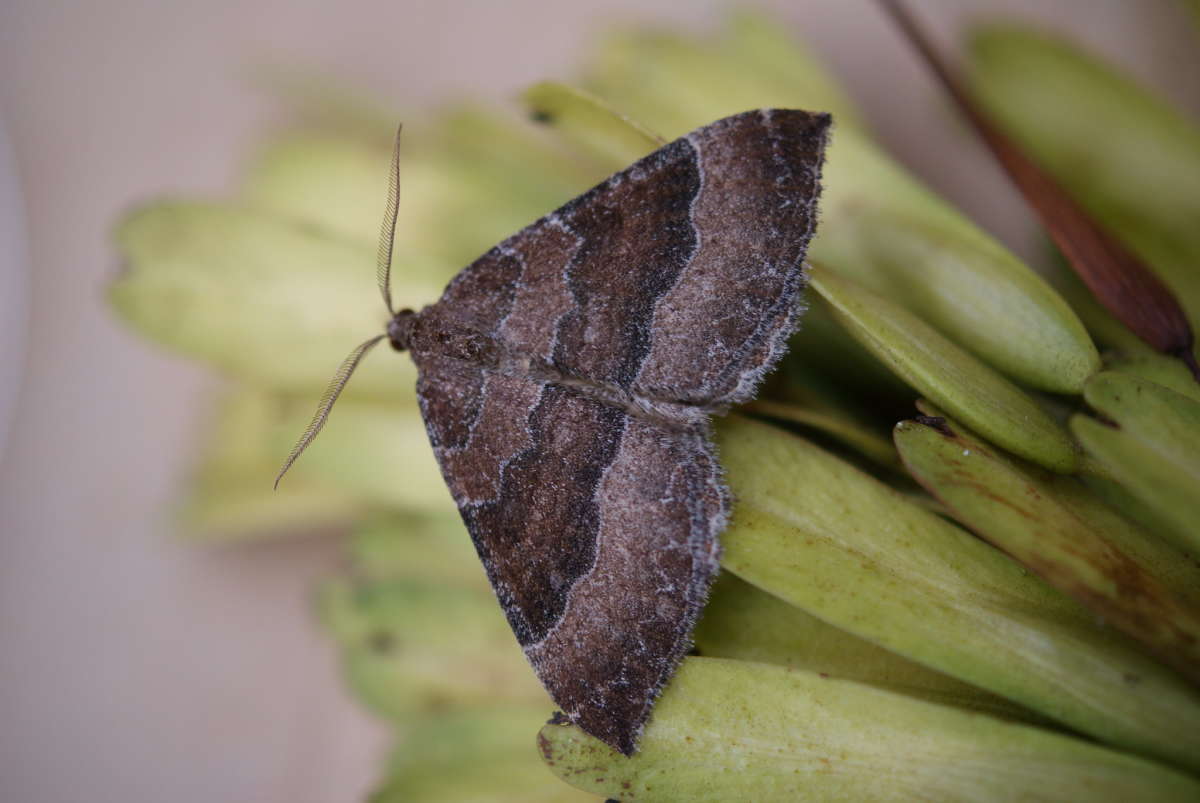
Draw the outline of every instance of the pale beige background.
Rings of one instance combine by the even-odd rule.
[[[0,7],[0,338],[0,434],[13,397],[18,401],[0,472],[0,800],[67,803],[75,801],[354,801],[367,789],[384,746],[382,731],[343,694],[330,649],[307,617],[306,596],[313,582],[337,566],[337,546],[318,540],[205,551],[171,541],[169,507],[197,437],[211,379],[204,371],[149,346],[115,325],[102,304],[101,286],[117,265],[105,236],[117,212],[133,202],[167,192],[222,193],[254,141],[280,117],[278,106],[244,80],[249,68],[264,63],[304,65],[396,100],[398,106],[462,91],[497,99],[542,76],[564,76],[589,34],[608,20],[633,16],[676,19],[700,27],[716,19],[718,3],[616,0],[590,4],[525,0],[493,2],[210,0],[199,2],[5,0]],[[867,0],[780,0],[768,4],[831,60],[896,153],[1021,251],[1033,252],[1030,222],[998,175],[947,112],[920,68]],[[915,5],[948,45],[956,26],[987,7],[1071,29],[1195,110],[1197,45],[1187,18],[1167,0],[1021,0],[1017,2],[926,0]],[[27,271],[32,294],[24,368],[14,361],[22,319],[16,308]],[[4,142],[7,131],[25,204],[20,207]],[[18,236],[27,220],[29,261]]]

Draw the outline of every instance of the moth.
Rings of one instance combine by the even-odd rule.
[[[389,279],[398,197],[398,148],[392,160],[388,201],[379,248],[378,279],[391,318],[385,332],[358,346],[340,367],[309,427],[283,465],[280,478],[326,422],[332,404],[367,351],[386,338],[396,351],[408,351],[419,370],[417,393],[432,448],[507,619],[540,680],[569,720],[622,753],[631,754],[658,695],[686,651],[719,564],[719,538],[732,504],[709,435],[709,417],[751,398],[762,379],[783,353],[801,308],[805,251],[815,230],[822,161],[831,121],[827,114],[781,109],[761,109],[723,118],[669,143],[492,248],[455,276],[437,302],[418,311],[393,309]]]

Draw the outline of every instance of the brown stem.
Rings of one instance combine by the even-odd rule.
[[[1172,292],[1149,267],[1097,223],[1050,174],[1041,168],[987,116],[966,90],[964,84],[944,60],[900,0],[879,0],[955,101],[1036,213],[1069,263],[1100,302],[1120,321],[1156,350],[1182,359],[1200,383],[1200,372],[1193,353],[1194,337],[1187,316]]]

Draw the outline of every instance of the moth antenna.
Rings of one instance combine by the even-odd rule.
[[[320,400],[315,414],[301,437],[292,449],[275,479],[274,488],[278,488],[279,482],[305,449],[311,444],[326,423],[333,405],[340,395],[360,361],[371,349],[388,335],[380,334],[362,343],[351,352],[339,367]]]
[[[387,203],[382,223],[377,254],[377,282],[390,316],[394,317],[395,313],[390,290],[390,273],[393,251],[393,244],[398,214],[399,186],[399,162],[402,125],[397,128],[389,175],[389,182]]]

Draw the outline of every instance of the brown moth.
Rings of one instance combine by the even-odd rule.
[[[684,654],[718,568],[720,535],[731,504],[709,436],[709,416],[751,398],[764,375],[781,356],[799,315],[805,253],[816,224],[820,171],[830,123],[829,115],[765,108],[721,119],[666,145],[494,247],[457,275],[437,302],[418,311],[393,312],[388,284],[397,202],[398,158],[394,156],[379,258],[380,287],[392,317],[386,332],[359,346],[343,364],[280,476],[322,427],[332,404],[366,351],[386,337],[397,351],[409,351],[419,370],[417,392],[431,444],[509,623],[543,685],[572,722],[623,753],[632,754],[657,696]]]

